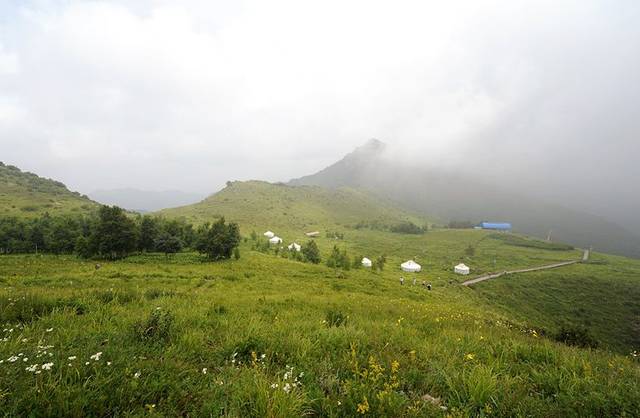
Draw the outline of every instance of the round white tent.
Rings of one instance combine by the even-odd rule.
[[[469,267],[462,263],[460,263],[454,267],[454,272],[458,274],[464,275],[468,275],[470,271]]]
[[[275,235],[272,231],[268,231],[263,234],[263,235],[268,238],[269,238],[269,239],[274,237]]]
[[[280,238],[276,236],[274,236],[268,240],[272,244],[278,244],[282,243],[283,240]]]
[[[289,251],[294,250],[298,252],[302,251],[301,250],[301,246],[295,242],[291,244],[288,247]]]
[[[363,267],[372,267],[372,261],[369,259],[365,257],[364,257],[361,262]]]
[[[421,270],[421,266],[413,260],[409,260],[401,264],[401,269],[406,272],[420,272]]]

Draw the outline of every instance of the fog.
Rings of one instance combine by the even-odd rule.
[[[394,157],[406,162],[474,173],[477,178],[609,217],[640,231],[638,186],[640,149],[640,4],[636,1],[460,1],[442,2],[409,1],[239,2],[183,1],[10,1],[0,2],[0,161],[65,182],[70,188],[86,193],[99,189],[128,188],[155,190],[176,189],[204,194],[217,190],[229,179],[286,180],[322,169],[373,136],[385,141]]]

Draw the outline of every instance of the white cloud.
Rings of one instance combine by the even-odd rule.
[[[318,169],[372,136],[404,146],[412,153],[438,160],[457,158],[469,150],[501,148],[524,154],[547,150],[562,141],[568,150],[594,132],[593,118],[608,107],[616,109],[617,131],[629,132],[636,125],[623,118],[626,109],[637,108],[638,7],[631,2],[612,7],[605,1],[526,2],[470,1],[437,2],[395,1],[304,2],[295,0],[227,2],[191,1],[144,1],[36,1],[11,11],[11,18],[0,21],[0,144],[3,160],[64,181],[81,191],[126,186],[159,189],[213,191],[228,179],[259,178],[282,180]],[[626,96],[614,95],[627,83]]]

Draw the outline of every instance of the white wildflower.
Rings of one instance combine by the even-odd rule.
[[[31,372],[35,372],[37,369],[38,365],[36,364],[29,366],[25,368],[26,371]]]
[[[203,374],[207,374],[207,368],[203,368],[202,371]]]
[[[97,353],[89,357],[93,360],[98,361],[99,361],[102,354],[102,352],[97,352]]]
[[[78,357],[76,356],[70,356],[69,355],[68,360],[74,360]]]
[[[8,358],[7,361],[12,362],[14,362],[18,360],[20,358],[17,356],[12,356]]]
[[[273,383],[271,386],[272,389],[276,389],[280,386],[276,383]]]
[[[288,383],[287,383],[283,386],[283,390],[285,393],[289,393],[291,390],[291,385]]]
[[[85,362],[85,365],[89,365],[91,363],[89,362]]]
[[[108,361],[107,364],[107,366],[111,366],[112,362],[110,361]]]
[[[44,370],[51,370],[52,367],[54,363],[52,362],[48,362],[50,363],[45,363],[40,367]]]
[[[138,371],[134,374],[134,378],[137,379],[141,376],[141,372],[139,371]]]
[[[46,332],[51,332],[55,329],[53,328],[50,328],[46,329]]]

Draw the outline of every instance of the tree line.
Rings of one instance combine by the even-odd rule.
[[[0,254],[21,253],[33,253],[76,254],[84,258],[113,259],[124,258],[131,254],[145,252],[161,252],[167,255],[178,252],[185,248],[194,249],[212,259],[239,258],[238,246],[241,239],[238,225],[234,223],[226,223],[224,218],[196,227],[182,219],[167,220],[161,217],[133,215],[116,206],[101,206],[95,215],[77,215],[51,216],[47,214],[33,219],[23,219],[12,217],[0,218]]]

